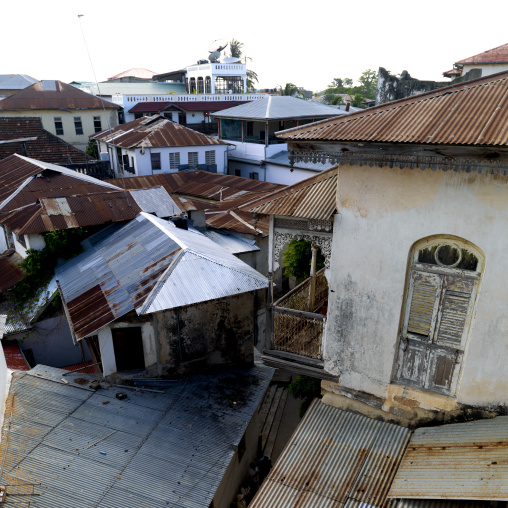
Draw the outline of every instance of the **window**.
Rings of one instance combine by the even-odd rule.
[[[188,155],[188,164],[190,168],[195,169],[197,168],[198,164],[198,152],[189,152]]]
[[[153,153],[153,151],[150,155],[151,161],[151,166],[152,170],[160,170],[161,168],[161,158],[160,153]]]
[[[101,119],[100,116],[94,116],[94,132],[97,133],[101,131],[102,131]]]
[[[54,120],[55,125],[55,129],[56,135],[63,135],[64,133],[63,125],[61,117],[55,117]]]
[[[211,88],[211,78],[210,76],[206,76],[205,79],[205,92],[206,94],[210,94],[212,93]]]
[[[203,77],[198,77],[197,82],[197,88],[198,94],[203,94],[204,92],[204,82]]]
[[[194,78],[190,78],[189,82],[189,86],[190,88],[189,93],[194,94],[196,93],[196,79]]]
[[[414,250],[410,269],[402,330],[400,338],[397,362],[394,381],[400,383],[447,395],[453,395],[456,391],[462,360],[471,322],[481,274],[481,263],[483,258],[478,250],[469,244],[452,240],[437,239],[433,241],[425,240],[423,246]]]
[[[234,170],[235,176],[239,176],[239,177],[243,176],[241,175],[241,171],[240,169],[236,169]]]
[[[74,117],[74,121],[75,131],[76,135],[82,135],[83,133],[83,131],[81,119],[80,117]]]
[[[243,93],[244,89],[244,82],[243,77],[239,76],[219,76],[215,78],[215,94],[227,94],[231,89],[231,92],[236,94]]]
[[[215,163],[215,151],[213,150],[209,150],[211,151],[205,151],[205,163],[208,165],[214,165]]]
[[[180,165],[180,155],[179,151],[174,153],[170,153],[169,155],[169,159],[170,169],[173,170],[178,170]]]
[[[252,172],[250,173],[249,174],[249,178],[255,180],[259,180],[259,173],[257,172]]]

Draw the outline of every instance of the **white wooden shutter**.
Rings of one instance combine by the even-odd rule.
[[[439,298],[442,284],[442,280],[439,275],[415,270],[413,270],[411,276],[404,330],[406,336],[414,335],[418,338],[426,337],[430,341],[433,335],[437,317],[437,313],[439,306]]]
[[[424,385],[427,376],[428,356],[428,345],[420,341],[406,338],[402,338],[399,343],[399,350],[396,374],[396,380],[401,381],[405,384],[421,387]]]
[[[444,348],[433,345],[429,350],[429,355],[427,369],[427,378],[425,384],[426,389],[441,393],[448,395],[455,392],[458,376],[460,369],[460,363],[462,359],[462,351]]]

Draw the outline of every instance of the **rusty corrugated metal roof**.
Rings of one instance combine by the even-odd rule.
[[[4,341],[2,344],[3,351],[4,353],[7,366],[8,369],[18,371],[27,371],[31,369],[27,362],[25,357],[22,352],[17,342],[13,341]]]
[[[11,250],[7,250],[0,257],[0,290],[2,293],[17,284],[23,276],[23,272],[17,265],[23,260],[17,253]]]
[[[468,64],[501,63],[508,63],[508,43],[500,46],[483,52],[456,62],[458,64]]]
[[[0,110],[35,110],[54,109],[58,110],[65,109],[77,110],[84,109],[100,109],[104,108],[117,110],[119,106],[106,100],[102,100],[95,96],[82,91],[75,87],[59,81],[51,80],[44,80],[36,83],[7,98],[0,101]]]
[[[375,420],[335,408],[315,399],[249,507],[254,508],[271,508],[302,507],[323,508],[367,506],[380,508],[384,506],[389,488],[409,438],[409,429]]]
[[[107,143],[114,142],[114,146],[125,148],[160,147],[187,146],[227,145],[227,143],[220,140],[193,130],[159,116],[160,115],[155,115],[148,117],[143,117],[118,126],[110,130],[108,129],[89,137]]]
[[[493,500],[508,500],[508,416],[501,416],[492,419],[456,424],[451,424],[430,428],[417,429],[412,437],[388,495],[392,498]]]
[[[247,103],[250,101],[194,101],[190,102],[174,101],[169,101],[159,102],[149,101],[147,102],[141,102],[137,104],[129,110],[129,113],[157,113],[169,106],[174,106],[185,111],[219,111]]]
[[[197,231],[185,231],[168,222],[143,212],[124,226],[111,225],[83,242],[86,251],[56,269],[57,276],[75,336],[79,340],[94,333],[102,327],[133,310],[140,315],[224,297],[268,287],[268,280],[236,257]]]
[[[374,107],[358,112],[277,133],[278,137],[290,142],[317,141],[348,141],[371,142],[408,143],[451,145],[498,146],[508,145],[508,71],[453,85]]]
[[[337,210],[337,168],[332,168],[314,176],[241,206],[241,209],[261,214],[272,215],[280,215],[312,219],[329,220]]]
[[[156,73],[147,69],[143,68],[132,68],[125,71],[118,73],[118,74],[108,78],[108,80],[118,79],[124,77],[135,77],[150,80]]]

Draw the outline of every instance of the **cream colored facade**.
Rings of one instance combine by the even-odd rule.
[[[445,421],[468,414],[508,411],[508,381],[505,374],[508,361],[508,320],[505,309],[508,296],[506,277],[508,270],[506,227],[508,220],[508,175],[470,172],[344,165],[338,168],[337,208],[340,212],[335,217],[330,269],[327,273],[330,286],[328,313],[324,339],[324,370],[339,377],[339,382],[323,381],[324,402],[410,425],[436,418]],[[424,239],[473,247],[480,257],[474,300],[468,310],[463,352],[459,348],[455,358],[457,377],[448,395],[397,380],[397,354],[406,347],[402,337],[407,306],[413,247]],[[422,369],[430,369],[431,365],[423,364]]]
[[[58,109],[36,110],[4,110],[0,111],[0,117],[40,117],[42,120],[43,128],[79,149],[85,151],[90,136],[97,132],[95,129],[95,119],[100,118],[100,130],[104,130],[110,127],[114,127],[119,124],[117,110],[109,108],[105,110],[101,109],[64,110]],[[63,134],[57,133],[55,118],[60,118],[63,130]],[[75,124],[76,118],[80,119],[82,130],[82,134],[78,133],[79,124]]]

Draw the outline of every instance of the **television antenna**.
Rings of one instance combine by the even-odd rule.
[[[227,39],[218,39],[211,43],[208,47],[209,57],[209,62],[216,63],[220,57],[220,53],[227,47],[228,43]]]

